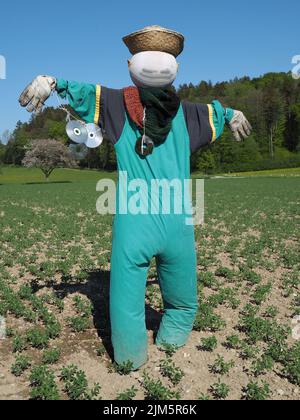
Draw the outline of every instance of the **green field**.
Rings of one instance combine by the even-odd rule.
[[[152,333],[157,331],[162,303],[154,265],[150,269],[147,293],[147,321],[149,332],[149,362],[142,371],[133,373],[112,364],[108,306],[112,216],[99,216],[96,211],[96,181],[108,174],[86,171],[57,170],[46,184],[38,171],[4,167],[0,179],[0,315],[6,320],[7,338],[0,341],[0,399],[88,399],[92,398],[115,399],[279,399],[299,400],[300,396],[300,339],[297,317],[300,313],[300,243],[300,181],[295,175],[300,170],[286,171],[292,176],[261,176],[206,180],[206,225],[197,229],[199,279],[199,313],[188,345],[174,353],[168,349],[157,349],[153,344]]]
[[[57,169],[52,174],[48,182],[51,183],[78,183],[91,181],[92,182],[96,182],[103,177],[116,179],[117,176],[115,172],[110,173],[93,170],[61,169]],[[42,183],[46,182],[42,172],[38,169],[33,168],[29,169],[6,166],[1,169],[0,176],[0,184],[19,184]],[[228,175],[229,174],[223,175],[226,177],[271,177],[269,176],[278,177],[296,177],[300,176],[300,168],[289,168],[287,169],[280,169],[264,171],[248,172],[236,173]],[[203,176],[197,173],[192,176],[196,178],[200,178]],[[208,175],[204,178],[210,178]]]
[[[103,177],[113,177],[117,175],[113,174],[109,174],[106,172],[84,170],[70,169],[56,169],[52,174],[48,182],[51,183],[78,183],[91,181],[92,182],[96,182]],[[0,176],[0,184],[19,184],[42,183],[46,182],[43,173],[38,169],[33,168],[29,169],[22,168],[5,166],[1,169]]]

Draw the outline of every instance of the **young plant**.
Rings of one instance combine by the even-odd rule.
[[[268,318],[274,319],[278,315],[279,311],[275,306],[268,306],[266,310],[264,316]]]
[[[61,353],[60,349],[56,348],[52,348],[54,349],[48,349],[43,352],[42,360],[43,364],[53,364],[57,363],[60,357]]]
[[[240,347],[240,340],[238,336],[236,335],[231,335],[233,336],[228,336],[226,339],[225,346],[229,349],[233,349],[238,350]]]
[[[212,352],[217,348],[218,344],[217,338],[214,335],[213,337],[203,338],[202,337],[201,344],[199,347],[199,349],[200,349],[207,352]]]
[[[175,355],[178,350],[178,346],[166,343],[163,343],[161,347],[162,351],[164,351],[166,355],[166,356],[172,358],[174,354]]]
[[[106,354],[106,350],[104,345],[102,344],[100,344],[96,349],[97,356],[102,357]]]
[[[34,348],[40,349],[48,347],[49,343],[49,337],[46,331],[38,327],[35,327],[35,328],[28,330],[26,334],[26,338],[28,343]]]
[[[136,397],[137,393],[137,389],[133,386],[132,387],[124,392],[119,394],[116,398],[116,400],[124,401],[128,401],[132,400]]]
[[[101,388],[99,384],[95,384],[91,391],[88,387],[88,382],[85,373],[77,367],[71,364],[70,366],[62,368],[60,376],[61,380],[64,384],[64,390],[68,396],[72,400],[93,400],[98,398]]]
[[[30,361],[29,357],[21,355],[17,355],[15,363],[12,365],[11,369],[11,373],[17,377],[21,376],[31,365],[31,361]]]
[[[202,392],[199,396],[198,400],[201,401],[210,401],[210,396],[203,393]]]
[[[214,312],[214,305],[207,303],[201,303],[199,309],[194,325],[194,330],[202,332],[210,331],[215,332],[220,330],[226,327],[226,323],[222,320],[220,316],[216,315]]]
[[[257,376],[264,374],[268,371],[270,371],[273,369],[274,365],[274,361],[272,357],[266,354],[267,355],[264,355],[259,359],[253,362],[251,368],[251,369],[256,377]]]
[[[253,346],[244,341],[243,341],[241,345],[240,357],[245,360],[253,359],[256,355],[258,352],[258,348]]]
[[[215,399],[224,400],[228,397],[230,391],[230,387],[227,385],[219,381],[218,383],[212,385],[211,388],[211,392]]]
[[[73,332],[77,332],[77,333],[86,331],[89,328],[90,324],[89,318],[85,317],[77,316],[79,317],[69,317],[67,320]]]
[[[160,370],[163,376],[168,378],[174,386],[178,385],[184,376],[184,373],[180,368],[176,367],[175,363],[169,358],[168,358],[160,362]]]
[[[60,400],[59,392],[57,386],[55,382],[55,378],[53,372],[51,372],[47,366],[37,366],[32,369],[30,376],[30,380],[31,390],[30,395],[32,400]]]
[[[286,353],[285,358],[283,362],[283,373],[290,381],[291,382],[299,386],[300,386],[300,343],[298,342],[287,352]]]
[[[14,353],[18,353],[22,352],[27,349],[27,342],[26,337],[23,336],[19,334],[18,334],[14,337],[13,342],[13,351]]]
[[[232,361],[226,362],[223,356],[218,355],[216,360],[215,360],[214,364],[210,366],[210,370],[212,373],[222,375],[222,376],[228,374],[231,369],[235,366],[235,363]]]
[[[251,401],[263,401],[269,398],[270,394],[270,389],[268,384],[267,383],[263,383],[261,387],[257,382],[255,382],[251,381],[247,386],[244,391],[245,395],[245,399]]]
[[[133,363],[130,361],[128,361],[121,364],[117,364],[116,362],[111,365],[111,371],[114,372],[118,373],[120,375],[125,376],[130,374],[133,370]]]
[[[258,286],[252,296],[252,300],[255,304],[259,306],[266,300],[272,289],[272,284],[268,283],[270,284],[259,286]]]
[[[145,390],[145,400],[159,401],[163,400],[180,399],[180,396],[178,392],[174,392],[164,386],[160,380],[155,380],[150,378],[148,374],[145,371],[143,378],[143,386]]]

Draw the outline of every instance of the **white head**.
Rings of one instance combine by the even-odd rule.
[[[134,84],[138,87],[151,87],[164,88],[170,86],[175,81],[178,71],[179,65],[173,55],[158,51],[146,51],[134,55],[128,62],[129,69],[131,78]]]

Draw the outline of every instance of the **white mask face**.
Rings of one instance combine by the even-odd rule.
[[[134,55],[129,63],[129,69],[131,78],[134,84],[138,87],[154,87],[163,88],[171,85],[176,78],[179,66],[174,56],[164,52],[148,51],[146,52],[142,52]]]

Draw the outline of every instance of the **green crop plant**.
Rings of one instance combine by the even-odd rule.
[[[244,390],[245,399],[251,401],[263,401],[268,399],[270,395],[270,388],[268,384],[266,383],[262,383],[264,384],[260,385],[256,382],[251,381],[246,387]]]
[[[212,352],[217,348],[218,344],[217,338],[214,336],[211,337],[203,338],[202,337],[201,344],[198,348],[201,350],[207,351],[208,352]]]
[[[180,399],[180,394],[177,392],[171,391],[169,388],[165,387],[159,379],[157,380],[152,379],[146,372],[144,372],[143,379],[143,387],[145,391],[145,399],[148,400],[159,401],[176,399]]]
[[[31,365],[31,361],[29,357],[28,356],[18,355],[17,356],[15,362],[11,367],[11,373],[17,377],[21,376]]]
[[[100,398],[99,396],[101,388],[99,384],[94,384],[93,388],[91,389],[88,388],[88,382],[85,373],[76,366],[71,364],[70,366],[64,367],[61,371],[60,378],[64,385],[64,390],[68,396],[72,400],[95,400]]]
[[[44,350],[42,357],[42,362],[47,365],[54,364],[58,362],[60,358],[61,354],[61,350],[57,348],[51,348],[53,349],[48,349]]]
[[[30,393],[31,399],[36,400],[59,400],[60,398],[59,391],[55,381],[55,377],[52,371],[51,372],[47,366],[35,366],[32,370],[30,376],[30,383],[31,389]]]
[[[175,363],[169,358],[166,359],[161,361],[160,364],[160,369],[162,376],[163,376],[169,379],[171,383],[175,386],[179,384],[184,376],[184,373],[180,368],[176,367]]]
[[[236,364],[232,361],[226,362],[223,356],[218,355],[216,360],[215,360],[214,364],[210,366],[210,371],[215,374],[224,375],[228,374],[230,371],[235,365]]]
[[[137,390],[133,385],[131,388],[117,395],[116,400],[124,401],[128,401],[133,400],[136,396],[138,391]]]
[[[230,391],[230,387],[227,385],[219,381],[219,382],[212,385],[210,390],[215,399],[224,400],[229,396]]]

